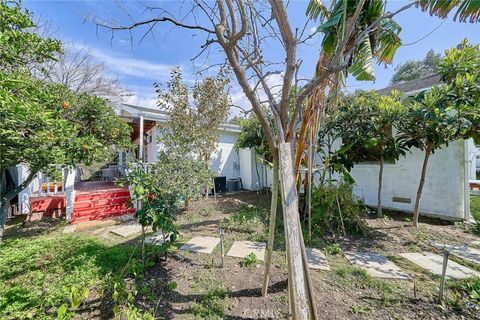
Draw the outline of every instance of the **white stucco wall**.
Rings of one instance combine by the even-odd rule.
[[[266,187],[271,187],[272,181],[272,170],[261,163],[257,163],[256,155],[254,151],[250,149],[239,149],[240,176],[242,179],[243,188],[249,190],[255,191],[262,188]]]
[[[220,135],[216,149],[212,154],[211,159],[212,159],[211,166],[212,171],[218,176],[226,176],[227,179],[235,179],[239,177],[240,173],[239,156],[237,152],[234,148],[235,143],[239,133],[233,133],[224,131]]]
[[[467,208],[464,204],[466,198],[465,191],[465,164],[464,141],[456,141],[445,148],[437,151],[430,157],[427,169],[425,183],[420,204],[420,213],[456,220],[464,219]],[[422,151],[413,148],[411,153],[394,164],[386,164],[384,168],[382,195],[382,203],[384,207],[407,211],[413,211],[416,194],[420,177],[422,163],[424,155]],[[357,183],[353,193],[369,205],[377,205],[378,166],[373,164],[358,164],[353,168],[351,173]],[[393,197],[410,199],[412,203],[393,202]]]
[[[211,160],[212,158],[211,168],[217,176],[225,176],[229,179],[238,178],[240,173],[239,168],[240,167],[238,154],[234,147],[238,134],[239,133],[234,132],[222,131],[220,135],[216,149],[212,154]],[[147,145],[147,158],[148,162],[154,162],[157,160],[159,148],[158,138],[161,133],[159,129],[159,124],[151,130],[152,138],[152,142]]]
[[[474,142],[473,139],[469,139],[467,144],[468,150],[468,158],[469,178],[471,180],[476,180],[476,171],[477,167],[479,167],[477,164],[480,160],[477,160],[477,157],[480,156],[480,150],[476,147]]]

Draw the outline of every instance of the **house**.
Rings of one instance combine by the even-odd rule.
[[[125,119],[132,128],[131,139],[134,147],[129,150],[119,150],[118,162],[97,170],[88,181],[83,181],[80,169],[61,169],[62,178],[58,181],[50,181],[49,177],[39,173],[26,189],[20,193],[13,211],[29,215],[29,219],[40,219],[44,214],[53,215],[65,215],[68,222],[77,222],[99,219],[131,213],[135,211],[128,206],[130,195],[128,188],[116,186],[113,180],[124,175],[124,169],[127,161],[141,162],[146,166],[156,161],[158,154],[158,138],[161,133],[161,128],[167,126],[168,115],[161,110],[126,104],[122,104],[116,108],[119,115]],[[265,188],[271,179],[271,174],[263,164],[258,163],[254,152],[248,149],[241,149],[237,151],[234,147],[238,136],[241,131],[239,126],[233,124],[225,123],[220,126],[220,134],[216,149],[212,155],[211,169],[216,177],[220,177],[225,182],[224,187],[236,187],[249,190],[257,190]],[[24,181],[28,174],[28,168],[21,165],[8,172],[13,175],[12,182]]]
[[[480,155],[472,139],[455,141],[444,148],[435,152],[430,158],[427,169],[425,182],[420,203],[420,214],[454,221],[471,220],[470,209],[470,186],[469,181],[476,178],[476,160]],[[423,152],[414,148],[411,153],[395,162],[384,165],[382,194],[382,205],[386,208],[409,212],[413,212],[415,199],[420,177],[423,156]],[[359,163],[354,166],[351,173],[356,182],[354,190],[355,196],[364,201],[368,205],[377,206],[377,191],[379,166],[372,163]],[[427,90],[433,86],[440,83],[440,76],[432,75],[427,77],[413,80],[398,84],[379,90],[379,94],[388,94],[393,90],[401,91],[408,95]]]
[[[216,177],[224,177],[228,180],[233,180],[240,179],[242,188],[248,190],[257,190],[265,188],[271,184],[271,172],[262,164],[257,162],[255,153],[249,149],[244,149],[236,150],[235,145],[237,138],[241,131],[238,125],[227,123],[223,123],[219,129],[219,137],[216,148],[211,157],[211,164],[210,168]],[[158,109],[147,108],[139,106],[127,104],[122,104],[119,108],[119,114],[133,127],[132,142],[136,146],[132,152],[123,155],[122,158],[134,158],[145,163],[154,162],[157,160],[159,145],[157,140],[161,133],[160,129],[167,126],[168,114]],[[143,139],[139,138],[143,135]]]
[[[26,213],[57,210],[66,213],[68,221],[73,222],[103,218],[133,212],[128,206],[129,192],[127,188],[119,188],[111,180],[122,171],[126,162],[131,160],[148,164],[157,160],[159,146],[157,141],[163,127],[167,126],[168,114],[156,109],[122,103],[117,109],[118,114],[124,118],[133,129],[131,137],[134,147],[129,150],[119,150],[118,163],[100,170],[99,181],[81,181],[81,176],[73,170],[62,170],[62,181],[58,183],[50,181],[40,174],[19,196],[19,212]],[[476,179],[477,161],[480,157],[480,151],[471,140],[459,140],[436,152],[430,158],[420,206],[421,214],[456,221],[471,220],[470,209],[470,182]],[[220,135],[216,149],[212,156],[211,168],[215,175],[235,184],[240,184],[240,188],[250,190],[259,190],[271,186],[272,176],[270,169],[257,161],[255,153],[249,149],[236,150],[234,146],[241,129],[235,124],[223,123],[220,128]],[[384,164],[382,196],[382,204],[386,208],[408,212],[413,211],[423,158],[423,152],[413,148],[411,153],[395,162]],[[351,173],[356,182],[354,189],[354,196],[370,206],[377,206],[378,164],[366,162],[355,164]],[[437,75],[406,82],[379,90],[379,94],[386,94],[395,89],[410,94],[429,89],[441,80]],[[19,165],[14,174],[13,181],[23,181],[28,174],[28,169]],[[335,145],[339,147],[342,141],[336,141]]]

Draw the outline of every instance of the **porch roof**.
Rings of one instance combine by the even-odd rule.
[[[157,109],[148,108],[140,106],[122,103],[120,107],[120,115],[125,118],[139,118],[142,114],[144,119],[154,121],[158,123],[166,123],[169,117],[167,113],[161,110]],[[232,133],[240,133],[242,129],[238,125],[227,123],[221,123],[220,130]],[[133,120],[129,122],[133,122]]]

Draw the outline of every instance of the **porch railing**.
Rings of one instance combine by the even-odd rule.
[[[68,173],[68,169],[64,168],[57,167],[61,173],[61,177],[56,180],[51,179],[49,175],[39,172],[30,184],[28,188],[30,197],[42,197],[54,195],[65,194],[65,187],[66,177]]]

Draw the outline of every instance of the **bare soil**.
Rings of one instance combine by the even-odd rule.
[[[326,254],[332,271],[311,270],[315,293],[315,300],[319,319],[480,319],[480,310],[456,309],[447,305],[441,306],[435,302],[439,279],[396,255],[403,252],[435,251],[430,244],[431,240],[452,244],[470,243],[480,238],[468,233],[462,225],[442,222],[434,219],[421,220],[419,228],[412,227],[408,215],[394,212],[387,212],[388,219],[367,219],[370,231],[367,237],[351,236],[345,238],[327,237],[312,245],[322,249],[333,243],[339,243],[344,251],[353,250],[378,252],[387,256],[413,277],[413,281],[378,280],[367,277],[353,269],[341,254]],[[264,268],[263,260],[250,267],[241,266],[241,259],[226,256],[225,267],[221,268],[220,245],[211,255],[187,253],[179,250],[169,254],[167,259],[156,257],[154,264],[144,276],[129,280],[136,282],[138,290],[135,303],[139,308],[154,313],[158,319],[196,319],[191,310],[207,298],[209,286],[221,284],[228,292],[226,298],[219,301],[225,313],[223,319],[284,319],[288,317],[287,272],[281,228],[278,227],[267,297],[261,297]],[[188,210],[180,214],[178,221],[181,235],[180,242],[185,242],[196,236],[219,236],[219,231],[222,226],[226,228],[225,239],[225,253],[235,240],[267,241],[266,223],[270,196],[251,192],[243,192],[232,195],[194,202]],[[95,236],[113,245],[125,242],[135,243],[138,239],[121,239],[107,231],[118,224],[118,220],[112,223],[102,223],[88,227],[79,226],[76,232]],[[113,317],[112,310],[113,303],[110,298],[94,299],[92,294],[92,299],[77,318],[108,319]],[[227,223],[228,219],[248,207],[259,207],[264,219],[259,223],[250,225]],[[46,224],[37,233],[51,231],[53,226]],[[35,234],[35,230],[28,229],[24,236]]]

